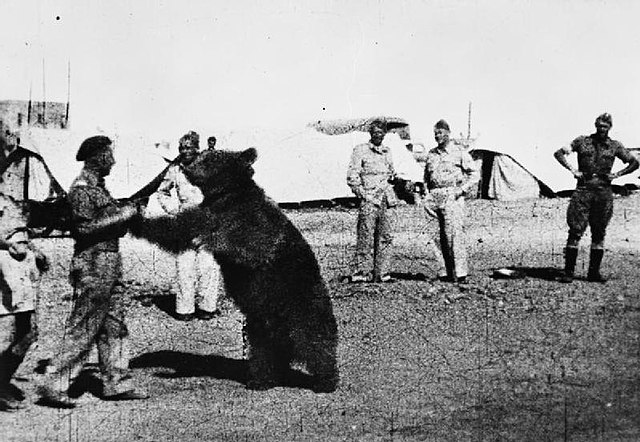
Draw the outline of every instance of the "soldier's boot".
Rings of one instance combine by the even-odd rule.
[[[593,282],[605,283],[606,279],[601,276],[600,272],[600,268],[603,257],[604,249],[591,249],[589,266],[587,278],[588,281]]]
[[[578,252],[578,247],[566,247],[564,251],[565,255],[565,266],[563,275],[557,281],[564,283],[569,283],[573,282],[573,280],[577,258]]]

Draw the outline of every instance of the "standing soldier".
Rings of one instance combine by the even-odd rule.
[[[220,284],[222,278],[219,264],[215,260],[212,254],[203,248],[201,244],[193,244],[192,248],[184,251],[177,255],[176,262],[179,290],[176,296],[175,309],[175,318],[181,321],[190,321],[195,318],[209,320],[219,315],[218,303]],[[189,182],[184,173],[184,168],[190,165],[199,155],[197,140],[197,133],[191,131],[179,139],[179,159],[169,167],[162,182],[157,191],[158,201],[165,212],[170,215],[174,215],[188,208],[197,206],[204,200],[200,189]]]
[[[477,184],[477,166],[465,147],[450,141],[450,129],[448,123],[444,120],[439,120],[434,127],[434,136],[437,146],[429,151],[426,156],[424,182],[428,190],[425,200],[425,207],[427,215],[438,221],[439,231],[435,233],[434,243],[440,252],[438,256],[440,267],[438,274],[440,280],[452,282],[465,282],[468,273],[467,256],[464,228],[465,205],[464,195]]]
[[[356,146],[353,151],[347,173],[347,183],[360,202],[357,226],[356,260],[356,271],[351,278],[351,282],[363,282],[373,280],[377,282],[388,282],[392,280],[389,271],[389,253],[392,240],[392,229],[390,215],[387,209],[397,204],[397,198],[390,183],[395,177],[395,173],[391,153],[388,147],[382,143],[387,131],[385,122],[375,119],[369,126],[370,141]],[[369,269],[373,257],[373,275]]]
[[[73,308],[67,323],[61,351],[55,355],[46,368],[40,404],[60,408],[72,408],[76,405],[68,395],[69,385],[82,369],[84,360],[95,342],[98,348],[99,364],[103,379],[103,400],[131,400],[148,398],[146,394],[134,388],[129,370],[128,331],[125,320],[124,290],[121,281],[121,256],[119,250],[119,238],[125,234],[127,222],[139,213],[134,205],[119,206],[105,187],[104,177],[109,174],[115,162],[110,138],[103,136],[93,136],[82,142],[75,159],[84,162],[84,167],[71,186],[68,196],[72,214],[72,235],[75,241],[74,254],[71,265],[71,281],[74,287]]]
[[[613,195],[611,185],[612,180],[632,172],[638,168],[638,160],[619,142],[608,137],[608,133],[612,126],[612,116],[605,112],[595,120],[596,133],[586,136],[581,136],[572,141],[571,146],[558,149],[553,155],[561,165],[572,172],[577,181],[577,187],[571,198],[567,212],[567,220],[569,232],[565,250],[565,264],[564,275],[558,280],[567,283],[572,282],[578,253],[578,244],[588,224],[590,228],[592,241],[587,281],[606,283],[600,272],[600,267],[603,256],[606,228],[612,216],[613,210]],[[616,173],[610,173],[616,156],[628,166]],[[577,170],[570,165],[566,157],[573,152],[577,152],[578,166]]]

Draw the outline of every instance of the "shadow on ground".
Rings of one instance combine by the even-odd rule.
[[[507,269],[513,272],[513,277],[502,277],[495,271],[492,278],[496,279],[515,279],[527,277],[549,281],[554,281],[563,275],[563,270],[551,267],[510,267]]]
[[[231,380],[246,385],[248,380],[248,364],[246,360],[233,359],[217,355],[202,355],[166,350],[142,354],[130,361],[130,367],[134,369],[145,368],[163,368],[173,370],[173,373],[156,373],[156,377],[167,378],[208,377],[224,380]],[[280,386],[293,388],[312,389],[312,377],[298,370],[290,369],[285,375]]]
[[[164,290],[152,293],[147,293],[140,295],[133,296],[132,298],[146,307],[153,306],[157,307],[159,310],[176,319],[175,304],[175,294],[171,293],[166,293]]]

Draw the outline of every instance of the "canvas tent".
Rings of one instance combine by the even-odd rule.
[[[168,160],[167,156],[168,152],[159,149],[151,138],[138,135],[123,135],[111,136],[107,134],[113,141],[116,163],[106,181],[108,189],[115,198],[127,198],[144,186],[166,167]],[[82,163],[75,160],[76,153],[82,141],[96,133],[92,132],[75,132],[67,130],[31,128],[21,133],[21,146],[40,154],[63,189],[68,189],[82,168]]]
[[[469,140],[453,140],[454,143],[463,145],[469,149],[469,153],[475,161],[480,172],[479,181],[476,191],[470,193],[469,198],[476,198],[509,201],[529,198],[548,197],[554,197],[554,191],[510,155],[492,150],[484,149],[474,149],[469,146],[473,143]],[[414,143],[413,148],[414,157],[424,169],[424,162],[427,150],[421,143]]]
[[[52,178],[63,191],[57,192],[57,198],[51,198],[43,202],[31,194],[28,206],[31,227],[46,227],[48,233],[51,229],[63,231],[68,230],[70,213],[64,199],[64,190],[68,190],[72,182],[81,170],[82,163],[75,160],[77,150],[83,140],[96,132],[75,132],[69,130],[30,128],[20,133],[20,143],[22,147],[38,155],[43,161]],[[106,179],[108,188],[115,198],[127,198],[143,187],[167,166],[166,152],[158,149],[156,144],[141,136],[124,136],[120,135],[111,137],[114,142],[116,163],[111,173]],[[34,174],[30,174],[28,186],[33,185],[37,180]]]
[[[478,164],[480,172],[480,178],[476,194],[478,198],[508,201],[530,198],[547,197],[553,197],[554,193],[552,189],[530,172],[510,155],[490,150],[480,149],[472,149],[470,153],[472,157]]]
[[[316,204],[329,205],[354,197],[346,182],[346,174],[352,151],[355,145],[369,141],[368,124],[372,119],[352,119],[327,122],[316,122],[298,130],[250,129],[232,131],[218,135],[218,145],[220,149],[241,150],[254,145],[258,151],[258,159],[254,165],[256,181],[270,197],[285,206],[307,206]],[[402,139],[396,130],[392,129],[385,138],[384,143],[390,147],[398,175],[406,179],[421,180],[422,171],[405,146],[407,141]],[[408,125],[404,131],[408,134]]]

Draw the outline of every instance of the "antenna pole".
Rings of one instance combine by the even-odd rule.
[[[29,127],[30,126],[30,122],[32,105],[32,81],[30,81],[29,94],[28,106],[27,113],[27,127]]]
[[[43,111],[42,115],[42,119],[43,127],[46,127],[46,94],[45,73],[45,60],[43,56],[42,63],[42,70],[43,92],[43,98],[42,109]]]
[[[67,95],[67,99],[65,115],[65,128],[69,127],[68,126],[69,113],[70,101],[70,58],[68,61],[68,67],[67,78],[68,82],[67,83],[68,88]]]
[[[470,139],[471,129],[471,110],[472,104],[473,103],[469,102],[468,111],[468,128],[467,139]]]

